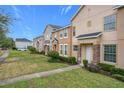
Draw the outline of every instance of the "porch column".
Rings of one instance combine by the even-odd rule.
[[[93,45],[93,63],[99,63],[100,61],[100,44],[95,44],[97,45]]]
[[[81,45],[79,45],[77,57],[78,59],[77,60],[80,65],[81,61]]]

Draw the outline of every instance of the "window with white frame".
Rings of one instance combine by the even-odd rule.
[[[60,54],[63,54],[63,46],[64,45],[60,44]]]
[[[63,36],[63,32],[61,30],[60,34],[60,38],[64,37]]]
[[[66,45],[68,44],[64,45],[64,55],[67,55],[68,51],[67,53],[68,49],[68,45]]]
[[[73,51],[78,51],[78,45],[73,45]]]
[[[112,44],[108,45],[104,45],[104,61],[113,62],[115,63],[116,61],[116,45],[115,44]]]
[[[64,31],[64,37],[67,38],[68,36],[68,32],[66,28]]]
[[[108,16],[104,17],[104,30],[107,31],[114,31],[116,28],[116,14],[115,14]]]

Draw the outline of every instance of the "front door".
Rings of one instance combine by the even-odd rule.
[[[88,63],[91,63],[93,59],[93,53],[92,46],[86,46],[86,60],[88,60]]]

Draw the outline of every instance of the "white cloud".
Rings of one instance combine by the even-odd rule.
[[[62,8],[61,13],[61,15],[63,15],[65,10],[65,8]]]
[[[21,16],[21,11],[14,5],[11,6],[13,10],[16,17],[22,19],[24,18]]]
[[[70,9],[71,11],[72,6],[68,6],[65,10],[65,14],[69,12]]]
[[[61,15],[65,15],[71,10],[72,6],[70,5],[61,9]]]

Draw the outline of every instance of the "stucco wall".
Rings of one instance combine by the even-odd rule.
[[[104,17],[114,14],[118,13],[117,12],[117,10],[113,10],[113,6],[111,5],[86,5],[78,14],[72,21],[72,26],[74,26],[76,30],[76,36],[74,36],[72,38],[72,44],[75,45],[75,44],[79,45],[78,42],[77,38],[75,37],[82,34],[85,34],[97,32],[102,32],[101,40],[100,44],[101,42],[101,47],[105,44],[116,44],[117,42],[117,31],[113,31],[107,32],[104,31]],[[103,55],[102,50],[101,48],[101,56],[100,54],[101,61],[105,61],[103,59]],[[72,50],[72,55],[77,56],[75,51]],[[91,21],[91,26],[89,27],[88,25],[88,21]]]
[[[52,27],[48,25],[45,30],[44,35],[44,41],[49,40],[50,42],[49,47],[51,51],[52,49],[52,41],[51,36],[52,38],[52,32],[54,31],[54,27],[53,29]]]
[[[44,37],[40,37],[38,38],[33,40],[33,47],[35,47],[40,53],[43,49],[44,51],[44,45],[43,47],[44,41]],[[37,46],[37,44],[39,41],[39,46]]]
[[[124,8],[118,10],[117,21],[118,21],[117,24],[117,28],[118,32],[117,35],[118,41],[117,44],[118,42],[117,51],[117,60],[118,64],[117,62],[117,67],[124,68]]]

